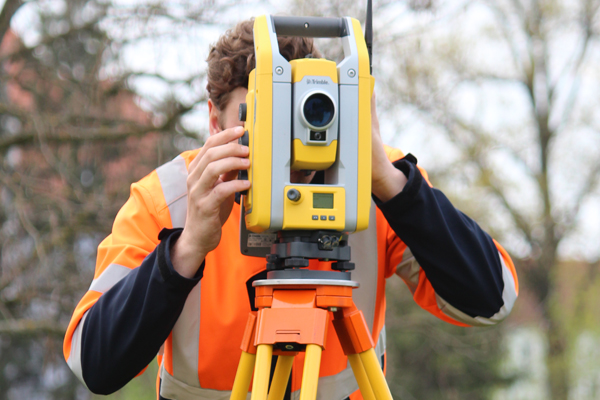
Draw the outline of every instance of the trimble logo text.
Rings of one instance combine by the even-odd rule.
[[[320,79],[308,78],[305,82],[309,85],[313,84],[314,85],[328,85],[329,83],[328,81],[324,79]]]

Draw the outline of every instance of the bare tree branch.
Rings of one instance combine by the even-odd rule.
[[[183,114],[191,110],[194,106],[181,106],[178,113],[170,117],[162,124],[159,126],[136,127],[132,126],[120,128],[103,127],[95,128],[78,128],[70,127],[58,131],[52,130],[30,131],[22,132],[16,135],[0,139],[0,152],[7,150],[10,146],[19,145],[31,144],[37,139],[39,134],[42,134],[45,142],[58,144],[59,143],[101,142],[122,140],[132,137],[138,137],[143,136],[151,132],[157,132],[172,133],[176,123]]]
[[[514,36],[515,36],[514,29],[510,26],[510,22],[507,15],[496,1],[488,1],[488,5],[492,8],[499,22],[501,33],[509,48],[512,56],[512,61],[516,70],[521,72],[525,78],[527,75],[527,67],[523,61]]]
[[[65,336],[65,327],[56,321],[48,320],[40,320],[20,319],[18,320],[8,320],[0,321],[0,334],[17,336],[28,335],[37,335],[50,334],[59,337]]]
[[[574,202],[574,206],[567,215],[567,219],[563,226],[564,234],[571,232],[575,227],[577,218],[580,214],[581,207],[586,199],[596,190],[600,183],[600,162],[597,162],[589,171],[587,179],[582,188],[575,197]]]
[[[569,123],[573,110],[578,98],[579,90],[579,80],[578,76],[589,47],[590,39],[592,38],[591,33],[588,31],[584,39],[583,48],[570,72],[574,77],[570,88],[568,92],[567,101],[557,127],[563,127]],[[560,81],[558,78],[552,89],[553,91]]]
[[[6,179],[5,174],[0,174],[0,181],[13,192],[16,198],[14,204],[21,223],[24,229],[34,241],[36,252],[38,257],[43,264],[47,264],[47,257],[45,249],[41,240],[39,232],[31,222],[24,207],[25,204],[23,196],[20,189],[13,184],[13,182]]]
[[[194,75],[186,78],[174,79],[168,78],[161,74],[156,73],[142,72],[129,72],[123,74],[123,79],[125,80],[131,77],[148,77],[160,79],[161,81],[171,85],[178,84],[184,84],[189,85],[195,80],[202,79],[205,74],[199,75]]]
[[[483,159],[483,149],[478,147],[484,139],[489,136],[483,134],[481,129],[466,123],[453,115],[447,115],[453,124],[444,124],[446,129],[450,129],[450,132],[457,130],[451,125],[455,125],[474,134],[478,138],[473,142],[476,144],[461,144],[457,141],[453,141],[462,147],[464,152],[470,155],[470,160],[473,161],[479,170],[480,176],[484,181],[485,186],[489,187],[512,217],[513,221],[521,233],[525,236],[526,240],[530,243],[534,242],[531,232],[532,228],[521,213],[509,202],[505,194],[504,188],[501,188],[493,178],[494,174],[493,170],[488,167]],[[455,138],[455,135],[450,136]]]
[[[1,302],[0,300],[0,312],[5,320],[11,320],[14,318],[12,314],[8,309],[2,300]]]
[[[55,36],[46,36],[39,42],[34,46],[40,46],[49,45],[53,43],[57,40],[73,35],[79,32],[85,32],[91,30],[96,29],[98,22],[99,21],[95,20],[79,26],[73,26],[67,31],[62,33]],[[21,45],[15,50],[7,53],[0,56],[0,64],[8,60],[28,54],[33,50],[21,43]]]
[[[0,42],[3,38],[10,27],[10,22],[13,16],[20,7],[24,4],[22,0],[6,0],[2,9],[0,13]]]
[[[460,147],[465,154],[469,154],[469,159],[474,162],[478,169],[481,177],[487,185],[497,197],[511,216],[515,225],[524,236],[529,243],[535,243],[532,234],[532,227],[525,218],[508,200],[503,189],[492,178],[494,174],[492,170],[484,163],[482,153],[487,146],[483,146],[482,143],[489,141],[490,135],[484,134],[482,129],[467,123],[459,118],[448,110],[440,112],[443,118],[434,118],[433,121],[440,125],[449,133],[449,137],[456,145]],[[458,140],[457,130],[470,132],[477,138],[470,143]],[[426,106],[420,105],[420,108],[430,115],[432,110],[430,106]]]

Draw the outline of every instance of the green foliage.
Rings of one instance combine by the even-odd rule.
[[[464,399],[482,400],[490,398],[493,390],[507,383],[499,374],[499,365],[501,357],[501,327],[484,328],[467,328],[455,326],[442,321],[416,306],[409,291],[400,280],[392,278],[388,281],[387,298],[388,304],[386,328],[387,329],[388,381],[394,398],[406,400],[421,399],[433,400]]]

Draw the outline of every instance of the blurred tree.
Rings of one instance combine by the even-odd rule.
[[[503,330],[493,327],[467,329],[446,323],[415,306],[411,293],[404,286],[400,279],[390,279],[387,284],[387,299],[388,309],[386,314],[387,350],[387,375],[390,388],[394,398],[406,400],[426,399],[431,400],[479,400],[490,399],[496,389],[507,385],[515,378],[511,375],[501,376],[498,368],[501,361],[501,343]]]
[[[221,7],[202,14],[208,3],[198,2],[178,13],[159,4],[116,7],[105,1],[66,0],[55,2],[39,1],[26,3],[31,25],[26,33],[33,35],[32,44],[25,45],[9,27],[9,21],[21,5],[21,1],[7,0],[0,14],[0,160],[0,343],[0,399],[82,399],[90,396],[68,369],[62,357],[62,339],[73,309],[93,279],[96,245],[109,233],[115,214],[127,198],[129,185],[178,153],[183,147],[199,144],[199,132],[189,132],[182,123],[182,116],[204,101],[201,73],[182,79],[171,79],[152,71],[131,71],[124,67],[122,49],[133,42],[150,38],[158,32],[147,28],[157,18],[173,19],[172,32],[176,30],[175,24],[205,24]],[[173,94],[159,99],[141,99],[130,88],[140,76],[172,86],[187,87],[185,102]],[[129,23],[129,36],[110,36],[106,29],[118,30]],[[132,24],[142,27],[131,34]]]
[[[421,135],[438,167],[429,171],[459,206],[488,227],[513,255],[521,277],[522,291],[533,299],[548,342],[548,379],[552,399],[567,399],[569,395],[570,335],[580,316],[576,310],[562,306],[558,268],[562,257],[579,257],[592,261],[598,258],[598,248],[591,235],[598,235],[597,227],[587,216],[593,216],[592,200],[597,201],[600,166],[597,107],[599,82],[596,67],[598,56],[599,0],[492,0],[470,1],[436,1],[434,9],[415,12],[412,3],[389,11],[384,21],[394,21],[378,44],[389,63],[384,67],[383,104],[389,115],[402,115],[397,119],[399,131]],[[590,275],[576,290],[583,295],[593,287],[595,268],[588,268]]]

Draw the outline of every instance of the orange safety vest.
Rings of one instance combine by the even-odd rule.
[[[240,214],[239,205],[235,204],[232,212],[223,227],[221,243],[206,256],[203,277],[190,293],[181,314],[158,357],[160,365],[161,394],[164,398],[181,400],[229,398],[241,352],[240,346],[250,308],[246,285],[247,280],[266,268],[265,259],[243,256],[239,249],[239,232]],[[199,152],[187,151],[157,169],[131,187],[131,196],[116,217],[112,233],[99,245],[96,270],[92,284],[76,308],[68,328],[64,343],[64,356],[71,368],[82,381],[80,359],[81,333],[86,314],[102,294],[139,265],[158,244],[158,233],[164,228],[184,227],[187,209],[187,179],[189,163]],[[358,308],[362,310],[373,337],[380,360],[385,351],[385,284],[388,277],[396,273],[404,280],[419,305],[445,321],[462,326],[492,324],[505,317],[512,306],[510,292],[502,310],[490,319],[469,317],[447,303],[437,295],[410,251],[390,227],[380,210],[372,203],[370,223],[367,230],[350,235],[349,240],[356,269],[352,273],[352,280],[360,282],[360,288],[354,290],[353,297]],[[322,358],[317,399],[362,399],[358,386],[332,326],[330,326]],[[511,260],[498,244],[506,287],[508,278],[516,295],[516,275]],[[299,392],[304,357],[301,352],[295,359],[291,379],[293,396]],[[330,263],[311,260],[310,269],[330,270]],[[403,157],[402,152],[385,146],[390,161]]]

